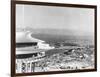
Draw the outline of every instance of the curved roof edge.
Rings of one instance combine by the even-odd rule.
[[[16,32],[16,40],[17,44],[19,42],[45,42],[45,41],[38,39],[35,38],[31,36],[32,32],[28,31],[19,31],[21,32]]]

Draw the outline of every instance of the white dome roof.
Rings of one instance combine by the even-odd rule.
[[[48,50],[51,49],[48,44],[44,44],[43,42],[46,42],[35,38],[34,38],[31,36],[32,32],[28,32],[27,30],[27,32],[23,31],[24,32],[16,32],[16,43],[20,43],[33,42],[38,42],[39,48],[40,49],[33,49],[35,48],[31,46],[31,47],[20,48],[16,48],[16,54],[27,54],[32,53],[43,52],[44,49]],[[42,51],[42,49],[43,49],[43,50]]]
[[[26,31],[28,32],[22,31],[24,32],[16,32],[16,43],[18,43],[22,42],[20,43],[24,42],[22,43],[27,42],[46,42],[35,38],[34,38],[31,36],[32,32]]]

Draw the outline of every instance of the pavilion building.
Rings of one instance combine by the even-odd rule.
[[[45,41],[34,38],[31,36],[32,32],[26,31],[21,32],[20,30],[20,32],[16,32],[16,73],[22,73],[35,72],[36,71],[35,68],[37,64],[38,66],[38,62],[42,61],[43,59],[44,61],[45,55],[45,51],[52,49],[54,49],[54,47],[51,47],[49,44],[45,43]]]

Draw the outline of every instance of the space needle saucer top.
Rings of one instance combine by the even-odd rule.
[[[41,50],[45,50],[54,49],[54,47],[51,47],[49,44],[45,43],[45,41],[38,39],[34,38],[31,36],[32,32],[28,31],[19,31],[21,32],[16,32],[16,54],[26,54],[31,53],[40,52]]]

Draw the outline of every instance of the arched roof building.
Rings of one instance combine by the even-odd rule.
[[[46,44],[45,41],[38,39],[34,38],[31,36],[32,32],[26,31],[19,31],[21,32],[16,32],[16,71],[17,73],[28,72],[36,71],[32,69],[36,68],[35,67],[35,63],[37,63],[44,59],[45,55],[45,51],[50,50],[48,49],[52,49],[55,47],[50,47],[49,44]],[[31,66],[34,65],[33,67],[28,67],[27,63],[28,64]],[[24,69],[20,68],[22,67],[26,67]]]
[[[22,54],[20,53],[25,54],[37,52],[41,52],[39,51],[43,50],[47,49],[46,50],[55,48],[48,45],[50,44],[46,44],[45,41],[38,39],[34,38],[30,35],[33,33],[28,31],[24,31],[22,32],[16,32],[16,54]]]

